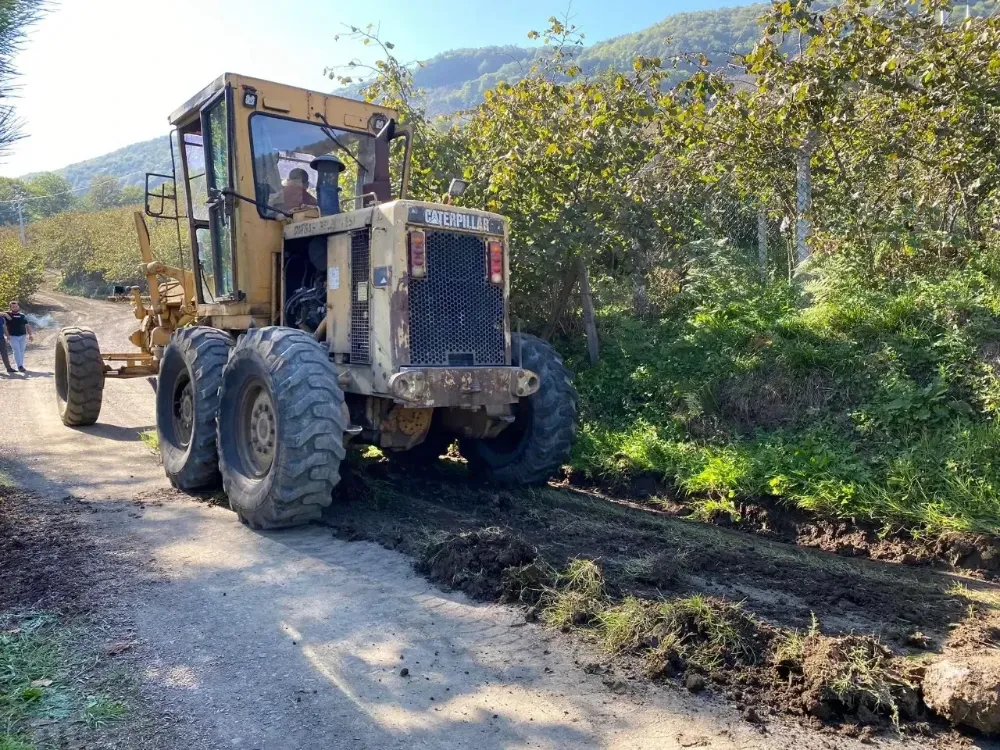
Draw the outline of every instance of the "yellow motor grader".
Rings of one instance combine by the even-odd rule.
[[[189,239],[190,265],[181,269],[154,259],[143,213],[136,214],[142,275],[147,278],[147,299],[135,287],[131,292],[138,328],[131,337],[136,353],[102,353],[93,330],[77,327],[61,330],[54,355],[57,402],[65,425],[90,425],[98,419],[106,379],[156,376],[156,416],[163,466],[170,481],[180,489],[205,488],[220,481],[240,519],[255,528],[276,528],[314,521],[331,501],[348,440],[363,441],[419,461],[437,458],[455,439],[475,475],[506,485],[543,482],[566,460],[575,431],[576,395],[562,360],[544,340],[510,331],[508,225],[504,217],[451,204],[465,185],[456,179],[441,203],[407,199],[412,132],[397,124],[397,113],[376,105],[226,73],[170,115],[173,173],[146,175],[146,215],[174,220]]]

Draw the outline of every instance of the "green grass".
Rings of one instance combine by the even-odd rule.
[[[57,616],[45,613],[39,613],[19,618],[8,617],[0,619],[0,728],[0,750],[19,750],[33,747],[30,734],[31,721],[39,719],[60,720],[70,723],[80,720],[93,729],[124,719],[128,708],[123,702],[99,694],[84,696],[73,676],[91,662],[81,645],[81,632],[61,622]]]
[[[721,263],[710,284],[694,281],[655,319],[635,320],[611,290],[601,311],[602,360],[591,368],[578,341],[566,344],[568,362],[577,372],[582,424],[571,462],[573,468],[623,486],[635,475],[651,473],[691,501],[699,515],[735,514],[738,502],[767,497],[826,516],[861,519],[885,526],[934,533],[950,530],[1000,533],[1000,378],[994,368],[1000,349],[1000,284],[975,261],[932,275],[904,274],[898,279],[873,281],[842,262],[818,266],[810,303],[803,305],[795,289],[784,283],[761,284]]]
[[[576,559],[570,562],[566,569],[557,574],[553,585],[548,592],[547,603],[542,612],[543,622],[554,627],[568,627],[587,623],[606,607],[606,598],[603,573],[597,564],[590,560]]]
[[[153,452],[158,453],[159,451],[159,440],[158,431],[155,429],[139,432],[138,432],[140,441]]]
[[[124,719],[128,713],[128,708],[124,702],[98,695],[88,697],[84,710],[84,717],[87,725],[93,729],[101,728],[111,723]]]

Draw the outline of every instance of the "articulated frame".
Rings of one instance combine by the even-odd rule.
[[[141,350],[137,353],[103,353],[105,378],[131,378],[157,375],[163,348],[168,342],[173,331],[193,321],[197,314],[194,287],[194,276],[191,271],[167,265],[153,259],[148,230],[142,212],[135,212],[134,216],[142,260],[140,271],[146,277],[150,304],[145,306],[138,286],[131,289],[134,313],[141,325],[130,337],[130,341]],[[161,284],[160,277],[169,279]]]

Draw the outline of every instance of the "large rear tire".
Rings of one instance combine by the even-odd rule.
[[[84,426],[94,424],[99,417],[102,405],[104,382],[104,365],[96,334],[88,328],[68,327],[60,330],[56,343],[55,360],[55,378],[57,402],[61,419],[66,426]]]
[[[460,439],[461,454],[468,460],[472,476],[482,476],[495,483],[509,486],[538,484],[546,481],[568,460],[576,430],[577,396],[569,372],[556,351],[545,341],[527,334],[514,334],[512,338],[513,362],[539,375],[540,387],[536,393],[520,401],[515,407],[515,421],[494,439]]]
[[[320,518],[323,509],[332,502],[332,493],[340,478],[340,464],[345,455],[344,438],[348,415],[335,370],[324,347],[303,331],[278,326],[250,330],[238,341],[224,373],[220,397],[218,428],[219,459],[224,488],[232,507],[243,522],[255,529],[271,529],[300,525]]]
[[[177,329],[166,347],[160,364],[156,396],[156,409],[160,451],[165,472],[172,485],[183,490],[201,489],[219,485],[216,423],[223,370],[233,343],[232,338],[223,331],[202,326]]]

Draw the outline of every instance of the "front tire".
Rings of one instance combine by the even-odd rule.
[[[532,371],[538,375],[541,385],[536,393],[519,401],[515,408],[515,421],[494,439],[460,439],[460,448],[474,476],[485,476],[489,481],[509,486],[538,484],[546,481],[568,460],[576,430],[577,396],[571,380],[571,375],[552,346],[538,337],[525,334],[513,334],[512,339],[513,363]]]
[[[104,376],[104,365],[96,334],[91,329],[79,327],[67,327],[60,330],[56,343],[55,362],[55,380],[58,410],[63,423],[68,426],[86,426],[94,424],[99,417],[103,400]],[[0,340],[0,346],[6,345]]]
[[[160,451],[165,472],[172,485],[183,490],[201,489],[218,485],[219,481],[216,424],[223,370],[234,341],[224,331],[202,326],[177,329],[166,348],[160,365],[156,394],[157,425]]]
[[[339,466],[345,455],[344,432],[347,426],[347,411],[336,373],[326,350],[305,332],[289,328],[269,327],[250,330],[240,338],[225,369],[221,390],[218,426],[219,459],[224,488],[233,509],[244,523],[256,529],[273,529],[299,525],[319,519],[340,479]]]

